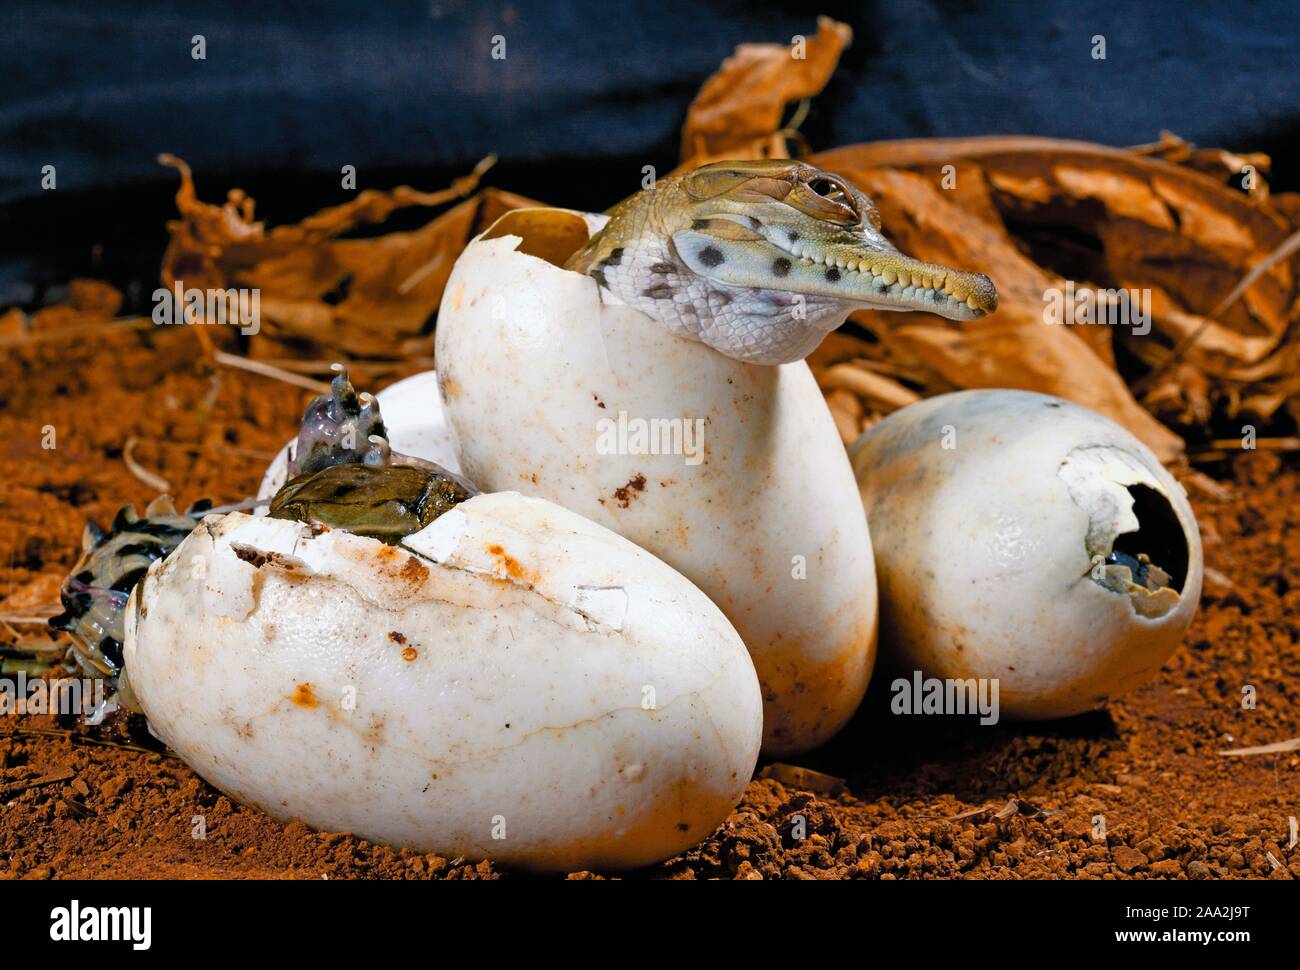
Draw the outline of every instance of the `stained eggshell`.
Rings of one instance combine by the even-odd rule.
[[[457,438],[464,473],[486,490],[513,489],[550,499],[622,534],[684,573],[722,609],[747,643],[764,690],[764,753],[781,754],[813,748],[833,735],[856,711],[874,663],[876,615],[871,541],[845,451],[808,366],[802,361],[775,367],[741,363],[697,342],[675,336],[642,313],[603,297],[594,279],[561,268],[564,258],[587,238],[587,226],[597,219],[559,210],[523,210],[506,216],[466,248],[451,273],[438,316],[436,358],[443,402]],[[661,429],[681,428],[681,438],[659,438],[661,454],[654,452],[653,422]],[[693,452],[685,433],[702,428]]]
[[[505,493],[473,497],[397,546],[291,521],[234,514],[207,517],[170,558],[156,563],[131,597],[125,655],[133,686],[155,732],[204,778],[233,797],[280,818],[402,846],[544,870],[633,867],[668,858],[707,836],[738,801],[755,765],[761,734],[761,702],[753,666],[738,635],[714,605],[679,574],[622,538],[546,501]]]
[[[430,371],[404,379],[386,387],[376,395],[384,419],[390,446],[394,451],[431,461],[454,473],[460,473],[460,465],[453,435],[440,402],[430,405],[430,388],[434,387],[435,375]],[[272,497],[284,483],[287,476],[289,452],[295,443],[292,438],[282,448],[264,474],[257,497],[263,499]]]
[[[1203,578],[1199,530],[1183,489],[1149,449],[1123,428],[1084,407],[1041,394],[1010,390],[976,390],[937,396],[895,412],[868,430],[850,451],[873,534],[880,595],[882,659],[902,673],[919,670],[929,677],[998,679],[1001,716],[1050,719],[1094,709],[1150,678],[1177,647],[1196,610]],[[1115,548],[1136,558],[1142,552],[1170,575],[1171,587],[1154,593],[1125,581],[1132,573],[1104,560]]]

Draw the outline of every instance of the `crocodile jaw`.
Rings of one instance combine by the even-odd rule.
[[[960,271],[904,255],[882,239],[863,238],[855,245],[782,240],[780,230],[760,230],[763,238],[751,240],[720,240],[705,232],[687,230],[674,234],[673,243],[684,264],[697,275],[728,286],[769,290],[842,303],[846,313],[862,307],[899,311],[927,311],[955,320],[976,320],[997,309],[997,293],[990,279],[983,274]]]

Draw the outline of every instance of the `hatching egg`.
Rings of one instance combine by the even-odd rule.
[[[737,803],[753,770],[761,738],[761,699],[753,666],[739,636],[714,604],[682,576],[629,541],[549,502],[508,492],[473,496],[397,542],[385,542],[321,524],[233,513],[207,517],[171,556],[154,564],[128,606],[125,659],[134,691],[155,732],[205,779],[232,797],[277,817],[420,850],[551,871],[642,866],[672,856],[707,836]]]
[[[436,359],[441,394],[465,474],[487,490],[512,489],[549,499],[627,537],[681,571],[717,604],[738,630],[751,652],[764,692],[766,754],[808,750],[828,739],[849,719],[861,700],[875,660],[876,609],[871,540],[846,454],[808,365],[802,360],[767,367],[722,354],[601,293],[593,277],[563,268],[566,260],[602,223],[602,217],[538,209],[510,212],[464,250],[451,273],[438,317]]]
[[[1197,525],[1183,489],[1146,446],[1120,426],[1085,408],[1047,395],[1013,390],[975,390],[932,397],[893,413],[867,431],[849,450],[872,531],[879,584],[882,658],[898,669],[940,678],[996,678],[1002,716],[1053,719],[1093,709],[1149,680],[1176,649],[1196,610],[1202,583],[1202,549]]]

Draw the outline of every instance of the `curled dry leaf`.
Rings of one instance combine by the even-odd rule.
[[[989,273],[998,285],[1002,308],[986,320],[957,325],[926,315],[869,314],[860,320],[892,350],[901,348],[960,387],[1013,386],[1055,393],[1095,408],[1129,427],[1167,460],[1178,451],[1180,441],[1139,408],[1115,368],[1116,342],[1150,369],[1143,403],[1170,421],[1204,423],[1212,402],[1234,417],[1239,411],[1266,418],[1294,400],[1300,360],[1297,308],[1300,304],[1289,238],[1292,228],[1288,212],[1197,170],[1146,154],[1075,142],[1025,136],[873,143],[836,149],[814,157],[811,161],[854,180],[878,199],[886,228],[905,251]],[[1068,279],[1081,288],[1145,290],[1153,330],[1148,335],[1113,326],[1048,326],[1044,321],[1045,290],[1065,286]],[[1267,162],[1263,157],[1241,156],[1243,164]],[[1170,385],[1181,378],[1187,385],[1181,393]],[[1230,298],[1245,279],[1239,298]]]
[[[165,155],[159,160],[178,169],[182,180],[175,199],[181,218],[168,224],[170,241],[163,260],[162,281],[168,287],[209,289],[244,287],[260,289],[260,328],[253,351],[277,352],[296,341],[309,341],[326,354],[366,357],[410,356],[427,349],[431,322],[454,261],[469,239],[503,211],[535,202],[491,189],[469,198],[490,159],[443,191],[424,192],[405,186],[386,191],[364,190],[353,201],[324,210],[296,224],[269,228],[254,218],[254,200],[236,188],[222,206],[199,201],[189,168],[181,160]],[[458,199],[465,199],[418,230],[362,239],[338,238],[358,226],[382,222],[397,210],[413,206],[438,207]]]
[[[693,167],[713,160],[787,156],[785,141],[779,132],[786,105],[820,93],[832,75],[843,50],[852,42],[851,27],[823,16],[819,18],[815,36],[795,40],[790,46],[772,43],[743,43],[704,84],[689,108],[683,129],[681,155],[684,164]]]
[[[56,573],[41,573],[10,591],[4,599],[0,599],[0,622],[12,623],[21,621],[28,622],[35,620],[43,623],[50,616],[57,614],[62,608],[59,604],[60,587],[64,577]]]
[[[799,766],[778,762],[774,762],[764,767],[758,774],[758,778],[771,779],[783,785],[833,797],[844,793],[847,789],[847,782],[842,778]]]
[[[826,394],[826,401],[837,430],[843,442],[846,446],[854,442],[860,434],[864,415],[862,401],[851,392],[843,389],[835,389]]]
[[[959,821],[974,819],[1003,821],[1016,816],[1022,816],[1032,820],[1040,820],[1060,813],[1060,809],[1050,810],[1040,808],[1024,797],[1019,795],[1010,797],[1004,804],[989,803],[977,808],[949,816],[921,815],[919,819],[947,821]]]
[[[1168,130],[1160,132],[1160,141],[1151,144],[1135,146],[1130,149],[1134,154],[1157,158],[1201,172],[1224,184],[1242,188],[1253,199],[1261,201],[1268,198],[1270,193],[1265,177],[1271,170],[1271,159],[1269,155],[1257,152],[1240,154],[1212,148],[1198,148]]]
[[[833,365],[824,371],[816,372],[821,387],[835,392],[840,391],[850,392],[872,409],[882,414],[887,414],[920,400],[920,395],[890,377],[876,373],[854,362]]]
[[[984,320],[961,324],[924,313],[899,314],[877,311],[855,313],[854,319],[887,343],[938,372],[950,386],[962,388],[1014,387],[1055,394],[1090,407],[1128,427],[1166,461],[1181,451],[1181,440],[1134,401],[1108,354],[1092,345],[1087,328],[1047,326],[1043,321],[1043,292],[1064,282],[1023,255],[1003,228],[967,210],[939,187],[939,182],[920,173],[891,168],[849,169],[842,163],[831,169],[851,179],[875,199],[892,237],[903,250],[919,258],[986,272],[995,279],[999,292],[999,311]]]

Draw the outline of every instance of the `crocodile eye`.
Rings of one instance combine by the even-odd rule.
[[[805,184],[806,190],[823,201],[814,207],[811,214],[847,225],[861,220],[855,191],[839,178],[823,173],[817,173],[808,178]]]
[[[852,208],[849,196],[844,186],[835,180],[824,176],[820,176],[810,181],[809,186],[815,193],[829,200],[848,206]]]

